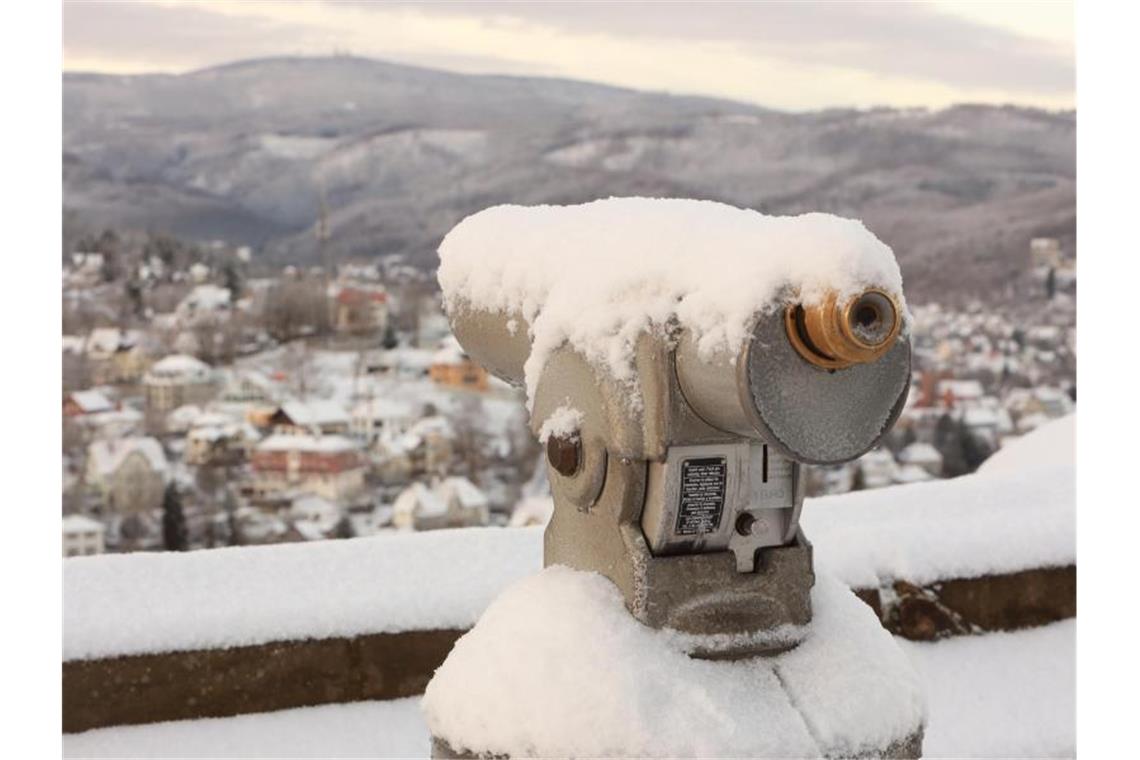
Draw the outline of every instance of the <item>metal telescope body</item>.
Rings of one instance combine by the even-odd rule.
[[[694,656],[736,658],[782,651],[798,644],[811,620],[812,548],[798,524],[804,497],[804,465],[848,462],[875,446],[897,418],[909,390],[911,353],[896,300],[875,287],[846,299],[833,295],[808,307],[758,303],[750,337],[736,350],[703,355],[692,332],[682,327],[641,333],[633,357],[639,400],[632,403],[630,386],[597,367],[567,343],[550,354],[533,389],[531,426],[535,434],[560,407],[571,407],[581,415],[577,432],[547,440],[547,466],[555,508],[545,533],[544,562],[603,574],[617,585],[631,614],[648,626],[673,629],[692,636]],[[531,347],[528,326],[521,315],[452,305],[448,315],[457,338],[470,357],[507,382],[522,384]]]

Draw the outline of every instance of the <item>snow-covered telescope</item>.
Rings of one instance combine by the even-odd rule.
[[[706,201],[612,199],[571,207],[494,207],[462,221],[441,244],[440,280],[453,331],[468,354],[497,376],[526,387],[533,429],[546,444],[555,512],[546,534],[546,561],[599,572],[618,584],[633,615],[647,624],[697,634],[749,634],[748,644],[708,653],[733,656],[788,646],[787,629],[810,621],[811,551],[797,524],[804,493],[801,465],[848,462],[875,446],[897,418],[910,386],[910,349],[900,273],[891,251],[858,222],[820,213],[777,218]],[[757,633],[784,629],[785,639],[774,642]]]

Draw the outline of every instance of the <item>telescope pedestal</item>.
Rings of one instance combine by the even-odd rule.
[[[728,661],[697,659],[690,654],[710,645],[699,636],[649,628],[630,616],[616,587],[600,575],[553,566],[514,585],[490,606],[473,630],[461,638],[426,690],[423,705],[433,742],[432,757],[731,756],[764,757],[920,757],[925,710],[923,692],[916,672],[868,607],[837,581],[821,575],[812,593],[813,618],[800,645],[779,654]]]

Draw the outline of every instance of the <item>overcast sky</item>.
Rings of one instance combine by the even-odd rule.
[[[345,53],[465,72],[568,77],[651,90],[720,96],[791,110],[844,106],[941,106],[957,102],[1013,103],[1054,108],[1073,108],[1075,95],[1073,6],[1067,2],[794,3],[726,2],[371,2],[344,0],[305,3],[268,0],[134,0],[130,2],[64,1],[64,69],[120,73],[182,72],[251,57]]]

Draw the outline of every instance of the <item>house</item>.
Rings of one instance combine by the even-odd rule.
[[[105,552],[105,529],[102,523],[92,518],[76,514],[64,516],[62,523],[62,541],[64,557],[84,556],[99,554]]]
[[[86,342],[86,356],[90,366],[92,381],[97,385],[135,382],[142,376],[150,362],[150,358],[143,345],[143,334],[137,330],[122,330],[118,328],[95,328],[89,335]]]
[[[63,413],[65,417],[77,417],[115,410],[115,404],[111,402],[103,392],[94,390],[78,391],[66,395],[63,404]]]
[[[429,376],[437,384],[449,387],[481,391],[488,390],[488,375],[485,369],[471,360],[461,348],[457,340],[452,335],[434,355],[429,370]]]
[[[232,310],[231,293],[227,288],[211,284],[201,284],[194,287],[177,306],[174,312],[179,325],[189,328],[207,325],[216,325],[229,319]]]
[[[143,378],[147,409],[151,413],[163,415],[172,410],[187,404],[201,404],[213,398],[217,390],[213,370],[209,365],[191,356],[180,354],[175,354],[166,357],[151,366]]]
[[[931,444],[922,442],[914,442],[902,449],[898,456],[899,463],[904,466],[916,466],[927,472],[930,476],[941,477],[943,462],[942,454]]]
[[[893,482],[897,484],[905,484],[928,481],[934,477],[925,469],[916,465],[903,465],[897,468],[893,476]]]
[[[79,418],[95,438],[122,438],[138,434],[142,430],[144,415],[138,410],[128,406],[123,406],[119,408],[87,415]]]
[[[313,401],[290,401],[281,405],[268,420],[276,433],[283,434],[311,435],[315,434],[328,435],[348,435],[351,424],[350,416],[339,403],[329,400],[315,400]]]
[[[369,398],[356,404],[351,411],[350,431],[353,436],[369,444],[373,443],[382,435],[403,435],[421,417],[422,409],[415,404],[398,400],[378,398]]]
[[[253,491],[261,497],[290,490],[315,494],[337,502],[345,502],[356,498],[364,491],[367,462],[355,441],[339,435],[274,434],[257,444],[252,451]]]
[[[400,493],[393,505],[393,526],[403,530],[428,530],[446,528],[483,526],[489,522],[489,503],[485,494],[465,477],[447,477],[430,488],[419,482],[413,484]]]
[[[168,464],[161,444],[153,437],[133,437],[121,439],[99,439],[88,446],[86,477],[86,483],[100,495],[110,513],[132,514],[160,508],[168,476]]]
[[[978,403],[986,395],[981,383],[976,380],[958,380],[949,379],[938,382],[938,396],[946,408],[955,408],[968,406]]]
[[[381,474],[388,482],[399,482],[427,474],[442,474],[450,467],[454,454],[455,431],[448,419],[439,415],[424,418],[416,422],[403,435],[393,436],[384,435],[377,440],[375,447],[380,457]]]
[[[388,296],[382,287],[371,285],[341,286],[336,292],[332,302],[332,326],[338,333],[354,335],[367,334],[381,334],[386,329],[388,320]]]
[[[979,406],[966,409],[962,415],[962,423],[967,430],[978,439],[987,443],[995,451],[999,445],[1002,422],[999,414],[1001,410],[988,407]]]
[[[264,544],[277,543],[288,540],[289,529],[287,523],[279,517],[248,506],[237,508],[234,514],[234,521],[236,525],[238,535],[242,544]]]
[[[390,375],[407,379],[416,379],[428,376],[436,353],[428,349],[415,348],[406,346],[401,346],[396,348],[376,352],[368,357],[367,371],[372,374]]]
[[[218,397],[219,402],[230,404],[246,404],[258,406],[275,405],[278,390],[273,380],[262,373],[252,370],[241,370],[230,373]]]
[[[291,530],[293,540],[320,540],[334,537],[345,514],[344,508],[318,495],[306,494],[294,500],[287,514],[292,521]]]
[[[244,462],[259,436],[248,423],[240,423],[218,415],[203,415],[199,420],[187,433],[183,457],[185,462],[192,465],[233,466]]]

